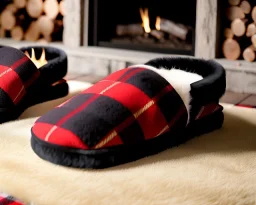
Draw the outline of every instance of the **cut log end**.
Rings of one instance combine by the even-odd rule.
[[[41,17],[39,16],[42,14],[43,10],[43,4],[42,0],[28,0],[27,5],[26,3],[26,7],[27,13],[28,13],[30,17],[35,18]]]
[[[254,34],[253,36],[252,34],[251,41],[251,42],[255,49],[256,47],[256,34]]]
[[[225,28],[224,33],[225,38],[233,38],[234,36],[233,31],[229,28]]]
[[[15,8],[22,9],[20,8],[25,8],[26,4],[26,0],[13,0],[13,4],[17,7]]]
[[[0,20],[1,23],[0,23],[3,28],[3,29],[7,30],[11,30],[15,25],[16,23],[16,19],[12,12],[8,10],[5,10],[1,13]]]
[[[11,31],[11,37],[15,40],[19,41],[23,39],[24,35],[23,29],[19,26],[15,26]]]
[[[229,4],[233,6],[239,5],[240,1],[241,0],[228,0]]]
[[[249,14],[251,10],[251,6],[249,2],[247,0],[243,0],[240,5],[240,7],[245,14]]]
[[[51,19],[56,19],[56,18],[59,13],[59,5],[57,1],[58,0],[45,0],[44,5],[44,9],[45,15],[49,17]]]
[[[0,27],[0,38],[4,38],[5,36],[5,32],[4,28]]]
[[[53,33],[54,29],[54,23],[52,19],[51,19],[47,16],[44,15],[42,16],[39,18],[38,17],[37,24],[39,29],[39,33],[40,32],[45,36],[49,36]]]
[[[241,51],[240,46],[236,40],[232,39],[226,39],[223,44],[223,49],[222,47],[223,53],[225,57],[226,58],[230,60],[234,60],[238,59],[241,53]]]
[[[232,21],[238,18],[241,19],[245,18],[245,15],[243,11],[240,7],[236,6],[233,6],[229,7],[226,11],[226,15],[229,20]]]
[[[249,62],[253,62],[255,59],[255,52],[252,46],[250,46],[246,48],[243,52],[243,56],[244,60],[248,61]]]
[[[254,22],[256,23],[256,6],[254,6],[251,12],[251,16]]]
[[[232,21],[231,26],[231,30],[233,31],[234,35],[239,37],[244,35],[246,30],[245,23],[240,19],[234,19],[236,20]]]
[[[7,10],[13,13],[17,12],[18,9],[17,8],[15,4],[13,3],[9,4],[5,7],[5,10]]]
[[[256,33],[256,25],[254,23],[250,23],[252,24],[249,24],[247,28],[246,35],[248,37],[250,37]]]
[[[32,41],[37,41],[39,39],[40,35],[39,28],[36,21],[33,21],[30,25],[25,34],[25,37],[24,35],[25,40]]]
[[[59,3],[59,11],[62,16],[66,15],[65,14],[65,1],[63,0]]]

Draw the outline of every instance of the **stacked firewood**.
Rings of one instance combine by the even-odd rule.
[[[63,26],[64,6],[64,0],[0,0],[3,1],[0,5],[0,38],[9,37],[15,40],[40,41],[46,42],[57,41],[62,41]]]
[[[227,59],[231,60],[235,60],[240,58],[245,60],[251,62],[255,61],[256,56],[255,51],[256,53],[256,2],[252,0],[253,1],[247,0],[228,0],[229,5],[226,11],[226,16],[228,20],[228,26],[225,28],[224,33],[225,38],[222,49],[224,55]]]

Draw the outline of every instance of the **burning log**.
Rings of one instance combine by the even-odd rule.
[[[59,13],[59,5],[57,1],[58,0],[45,0],[44,5],[44,9],[45,15],[49,17],[51,19],[56,19],[56,18]]]
[[[238,59],[241,53],[241,51],[240,46],[236,40],[232,39],[226,39],[224,42],[222,50],[223,50],[223,53],[225,57],[226,58],[230,60],[234,60]]]
[[[131,24],[127,25],[117,25],[116,30],[116,34],[119,36],[123,36],[127,35],[136,36],[143,35],[144,31],[142,25],[140,24]]]
[[[138,36],[135,38],[137,42],[142,43],[148,44],[149,43],[153,43],[154,41],[154,39],[150,38],[146,38],[142,36]]]
[[[160,25],[161,30],[167,33],[177,37],[183,40],[186,40],[188,32],[189,32],[188,28],[175,23],[172,21],[165,19],[161,18]]]
[[[151,30],[150,35],[151,35],[157,39],[160,40],[164,38],[164,33],[161,31],[155,30]]]

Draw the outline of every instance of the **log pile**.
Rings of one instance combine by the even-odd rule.
[[[229,5],[226,11],[226,17],[228,21],[226,28],[224,30],[224,41],[222,46],[222,50],[224,57],[230,60],[244,59],[249,62],[256,61],[256,6],[256,2],[252,0],[228,0]]]
[[[0,7],[0,38],[9,37],[15,40],[22,41],[20,40],[35,41],[45,42],[58,41],[62,41],[63,25],[64,10],[65,0],[2,0],[4,3],[1,2]]]
[[[127,41],[141,43],[154,43],[169,44],[173,44],[173,47],[178,47],[186,50],[191,48],[190,44],[192,40],[191,38],[192,34],[192,29],[186,25],[180,24],[164,18],[157,17],[155,27],[153,28],[148,27],[148,31],[145,27],[143,23],[138,22],[138,23],[122,25],[120,24],[116,26],[116,32],[117,38],[112,40],[116,42],[121,42],[122,40]]]

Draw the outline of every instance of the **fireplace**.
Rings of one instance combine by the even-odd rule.
[[[120,48],[125,49],[172,54],[179,54],[194,55],[194,42],[196,18],[196,0],[163,1],[151,0],[125,0],[127,1],[113,0],[111,2],[104,0],[95,0],[89,2],[89,18],[88,41],[88,45],[113,48]]]

